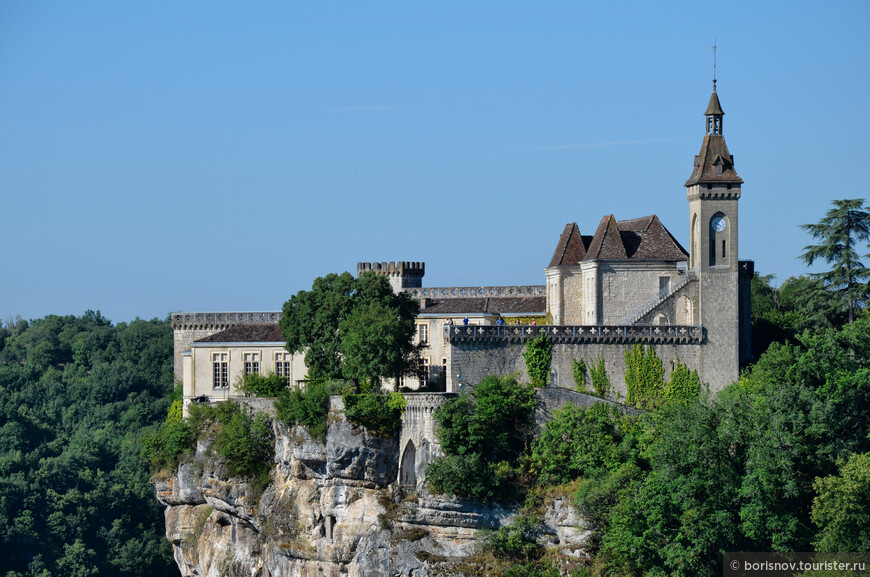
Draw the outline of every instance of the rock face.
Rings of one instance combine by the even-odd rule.
[[[415,493],[401,488],[397,482],[399,457],[398,437],[380,438],[347,423],[338,412],[332,414],[325,444],[312,439],[302,427],[290,429],[276,424],[275,464],[270,485],[260,494],[242,480],[229,478],[220,460],[208,454],[208,442],[200,442],[194,457],[180,465],[172,474],[154,478],[158,498],[166,507],[166,532],[182,576],[221,577],[382,577],[405,576],[425,577],[445,574],[444,568],[474,552],[479,528],[494,529],[511,521],[517,510],[428,495],[422,483]],[[581,521],[565,500],[556,500],[545,515],[545,541],[567,555],[581,554],[586,534],[577,528]]]

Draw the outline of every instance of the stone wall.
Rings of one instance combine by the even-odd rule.
[[[180,312],[171,314],[174,342],[174,378],[177,383],[183,380],[183,371],[182,354],[189,349],[193,342],[224,330],[236,324],[250,324],[277,323],[280,319],[282,312],[229,312],[225,313],[205,312],[186,313]]]
[[[517,374],[522,381],[528,379],[522,354],[527,340],[541,334],[548,334],[554,342],[550,386],[574,388],[572,362],[582,358],[588,366],[603,358],[614,391],[622,399],[627,395],[624,380],[625,365],[624,352],[635,343],[651,346],[663,363],[667,379],[677,360],[698,371],[703,381],[710,382],[702,372],[703,367],[701,354],[705,337],[704,328],[697,326],[672,326],[630,326],[624,327],[552,326],[526,327],[514,333],[514,327],[454,327],[451,336],[451,348],[448,390],[461,391],[490,375],[504,375]]]
[[[440,446],[435,431],[436,425],[433,415],[434,411],[446,401],[457,395],[438,393],[404,393],[407,404],[403,415],[399,442],[400,454],[400,460],[399,481],[403,486],[416,489],[421,487],[424,479],[426,467],[431,460],[440,453]]]

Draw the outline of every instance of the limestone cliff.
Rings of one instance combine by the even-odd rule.
[[[431,576],[456,574],[456,563],[475,553],[479,529],[493,529],[509,522],[517,510],[429,495],[422,482],[414,489],[404,489],[397,484],[399,456],[398,437],[378,438],[344,421],[340,414],[333,414],[325,443],[314,441],[301,426],[291,429],[276,424],[275,464],[270,485],[260,494],[242,480],[229,478],[220,459],[208,453],[208,441],[199,442],[196,454],[171,473],[154,478],[158,498],[166,507],[166,533],[173,545],[175,558],[183,576],[310,577],[356,577]],[[581,553],[585,536],[579,517],[567,504],[557,499],[546,513],[546,542],[570,558]]]

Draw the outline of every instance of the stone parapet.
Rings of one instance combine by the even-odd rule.
[[[573,325],[513,326],[482,325],[478,326],[444,326],[445,339],[452,343],[487,342],[520,343],[545,334],[555,343],[648,344],[698,344],[703,341],[705,334],[704,327],[697,325],[686,326],[674,325]]]
[[[431,298],[435,299],[462,298],[505,297],[545,297],[545,285],[526,285],[524,286],[492,286],[470,287],[440,287],[408,288],[403,290],[415,298]]]
[[[183,312],[171,314],[172,329],[177,330],[207,330],[222,329],[239,324],[253,324],[276,323],[281,319],[282,311],[272,312],[197,312],[191,313]]]

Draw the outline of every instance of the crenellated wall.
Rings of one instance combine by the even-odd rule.
[[[513,285],[511,286],[466,286],[444,287],[424,287],[408,288],[403,292],[408,292],[413,298],[428,298],[445,299],[452,298],[517,297],[545,297],[545,285]]]
[[[205,312],[183,313],[171,313],[171,319],[174,341],[174,378],[177,383],[183,381],[183,367],[182,356],[184,352],[190,350],[191,344],[195,341],[217,333],[237,324],[252,324],[277,323],[282,316],[282,312]]]
[[[522,354],[526,341],[541,335],[548,335],[553,342],[550,386],[574,388],[572,362],[580,358],[589,366],[603,358],[612,387],[624,399],[626,395],[624,379],[625,367],[624,352],[636,343],[651,347],[662,360],[667,379],[677,360],[698,371],[702,381],[710,383],[714,390],[721,389],[714,373],[706,373],[702,353],[706,336],[706,330],[700,326],[651,325],[607,326],[576,326],[534,326],[516,327],[506,326],[448,327],[450,348],[448,391],[462,391],[490,374],[501,375],[518,374],[521,380],[529,380]]]

